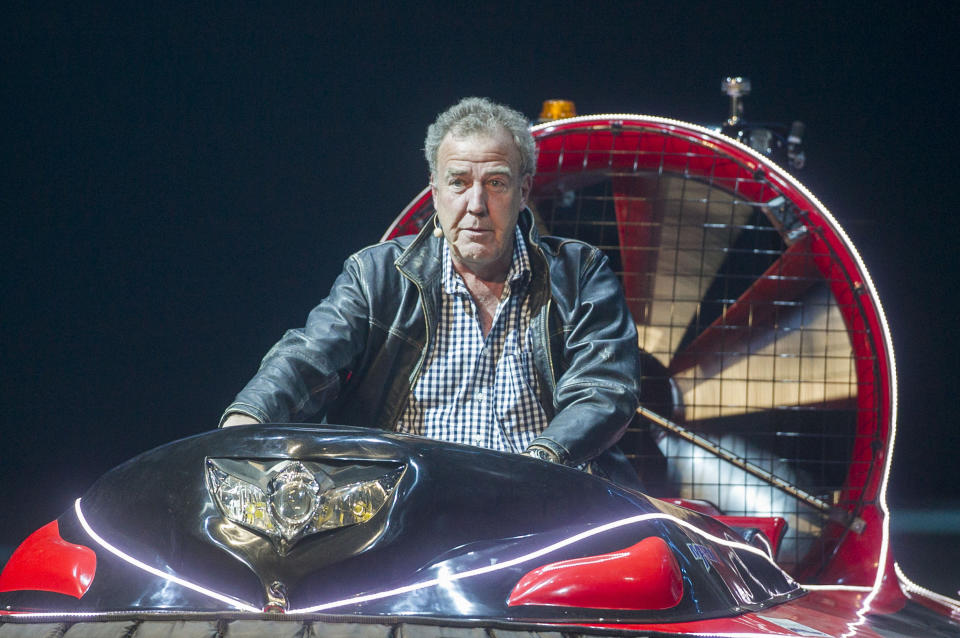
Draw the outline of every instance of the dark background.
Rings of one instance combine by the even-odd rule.
[[[415,6],[354,2],[303,7],[226,3],[214,7],[171,4],[52,6],[28,3],[5,7],[0,36],[2,75],[2,304],[0,329],[0,547],[8,548],[64,510],[99,474],[135,454],[176,438],[215,427],[222,409],[255,370],[260,358],[286,327],[301,325],[307,312],[325,293],[347,253],[377,240],[391,220],[426,183],[427,171],[420,149],[426,126],[438,112],[464,95],[487,95],[536,117],[543,98],[575,99],[580,113],[637,112],[710,124],[727,117],[727,98],[718,91],[722,76],[741,73],[753,81],[745,115],[759,120],[806,122],[808,167],[798,176],[839,219],[861,251],[881,294],[892,328],[900,374],[900,435],[891,490],[892,504],[900,510],[945,510],[960,500],[956,408],[958,283],[955,152],[958,10],[955,5],[899,7],[891,4],[665,3],[419,3]],[[933,513],[931,528],[949,532],[957,517]]]

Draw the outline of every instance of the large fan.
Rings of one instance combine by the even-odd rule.
[[[786,517],[790,527],[779,554],[779,562],[804,581],[872,585],[883,537],[883,513],[878,509],[894,417],[895,389],[890,339],[872,283],[853,246],[832,216],[800,183],[762,155],[714,131],[678,121],[631,115],[606,115],[566,119],[533,127],[540,156],[530,205],[546,233],[582,239],[605,250],[620,275],[644,354],[643,405],[622,443],[651,495],[708,501],[728,515]],[[416,232],[434,211],[426,189],[398,217],[384,238]]]

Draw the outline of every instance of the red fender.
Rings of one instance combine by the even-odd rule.
[[[54,520],[29,536],[12,554],[0,576],[0,592],[29,590],[36,591],[46,591],[68,595],[79,599],[86,593],[92,583],[96,569],[96,555],[93,550],[85,546],[68,543],[60,537],[58,522]]]
[[[665,541],[658,537],[649,537],[628,548],[608,554],[592,556],[547,564],[529,572],[516,585],[508,600],[508,605],[544,605],[604,609],[658,610],[671,608],[679,603],[683,595],[682,572],[672,551]]]

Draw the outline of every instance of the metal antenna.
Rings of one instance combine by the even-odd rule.
[[[750,79],[739,76],[734,77],[726,77],[721,84],[721,90],[730,97],[730,116],[726,122],[726,126],[735,126],[741,121],[743,113],[743,104],[740,98],[749,94],[751,89]]]

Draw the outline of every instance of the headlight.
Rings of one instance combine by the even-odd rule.
[[[374,517],[390,497],[404,468],[385,470],[382,466],[353,466],[332,471],[316,463],[289,460],[270,465],[257,461],[208,458],[206,464],[208,490],[222,513],[228,520],[271,537],[280,553],[285,553],[303,536],[322,531],[363,523]]]
[[[321,498],[314,521],[317,529],[329,529],[366,522],[376,514],[390,495],[392,488],[388,481],[376,480],[348,485],[325,492]]]

